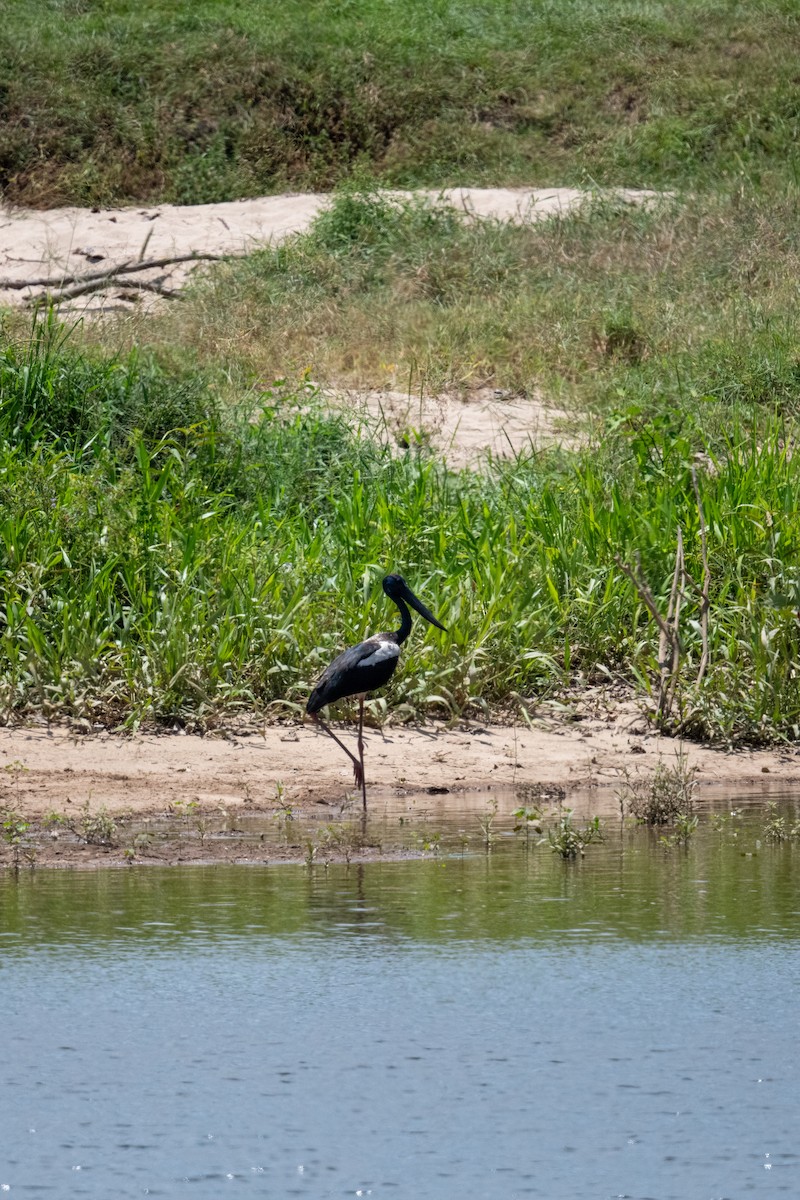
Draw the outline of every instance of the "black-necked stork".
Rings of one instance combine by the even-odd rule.
[[[321,727],[345,752],[352,761],[356,786],[361,786],[363,807],[366,812],[366,791],[363,755],[363,734],[364,700],[367,693],[385,685],[395,671],[399,658],[401,646],[410,633],[412,622],[407,605],[411,605],[427,622],[446,632],[444,627],[414,594],[399,574],[389,574],[382,581],[383,590],[399,609],[401,617],[400,627],[395,631],[379,633],[342,652],[328,667],[319,679],[308,700],[306,710]],[[344,697],[358,695],[360,703],[358,741],[359,758],[355,757],[318,715],[322,708]]]

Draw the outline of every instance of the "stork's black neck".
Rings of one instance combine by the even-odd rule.
[[[398,597],[391,597],[399,611],[401,616],[401,624],[399,629],[395,631],[394,636],[398,645],[402,645],[409,635],[412,627],[412,621],[408,607],[402,598]]]

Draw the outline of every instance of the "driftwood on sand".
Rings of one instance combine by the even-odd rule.
[[[222,261],[226,255],[196,252],[153,259],[127,260],[113,266],[90,272],[64,273],[55,276],[20,279],[0,279],[0,289],[21,290],[40,286],[44,290],[26,298],[26,304],[34,306],[44,302],[57,303],[82,295],[115,287],[133,291],[152,291],[168,298],[180,298],[180,291],[165,286],[166,276],[150,281],[123,278],[131,274],[194,261]]]

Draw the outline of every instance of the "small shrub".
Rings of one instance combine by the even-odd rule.
[[[778,843],[800,839],[800,821],[791,823],[785,815],[779,815],[776,802],[771,802],[767,808],[767,819],[762,830],[763,841]]]
[[[668,836],[661,836],[660,843],[668,849],[680,845],[686,846],[698,827],[698,816],[690,816],[686,813],[678,813],[674,823],[674,832]]]
[[[621,814],[633,816],[640,823],[651,825],[667,825],[676,824],[679,818],[689,818],[693,816],[697,769],[689,766],[685,755],[678,753],[674,766],[667,766],[660,760],[651,776],[640,776],[625,772],[622,786],[617,793]]]
[[[31,866],[35,864],[36,854],[36,848],[31,835],[32,825],[23,818],[15,807],[11,806],[0,811],[0,834],[12,853],[12,865],[16,870],[23,859]]]
[[[524,832],[526,848],[528,847],[531,834],[533,832],[541,836],[542,832],[542,811],[537,807],[530,807],[524,806],[515,810],[513,814],[515,820],[514,833]]]
[[[115,846],[118,842],[118,830],[116,822],[103,804],[95,813],[91,809],[88,799],[81,809],[79,817],[69,822],[68,826],[76,836],[88,844],[92,845]]]
[[[604,841],[599,819],[597,815],[582,829],[575,826],[572,819],[572,810],[564,809],[560,815],[556,830],[548,830],[546,837],[542,838],[539,844],[548,844],[553,851],[565,859],[573,859],[579,856],[584,856],[586,846],[594,842]]]

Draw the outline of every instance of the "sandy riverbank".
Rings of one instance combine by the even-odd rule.
[[[116,820],[162,819],[172,814],[275,814],[288,807],[297,815],[332,822],[359,815],[348,760],[329,739],[309,725],[270,725],[242,720],[225,732],[204,735],[146,733],[127,736],[43,726],[0,730],[3,807],[34,823],[55,812],[73,819],[87,806],[93,814],[103,809]],[[546,805],[559,796],[581,816],[610,816],[618,811],[617,788],[625,772],[651,773],[660,760],[671,766],[680,749],[697,772],[699,796],[771,792],[800,785],[800,752],[790,748],[727,751],[664,738],[651,733],[631,705],[612,707],[585,705],[577,720],[545,715],[531,727],[464,723],[452,729],[436,724],[368,730],[366,752],[371,815],[379,816],[422,797],[442,821],[496,795],[500,819],[529,797],[544,796]],[[70,862],[124,861],[122,843],[115,849],[79,845],[66,856]],[[191,853],[165,851],[160,861],[202,857],[196,845]],[[303,857],[299,847],[293,856],[282,838],[279,857]],[[231,848],[210,852],[212,857],[231,858]],[[353,740],[352,729],[337,728],[344,740]],[[270,845],[256,852],[255,858],[269,857]],[[54,860],[49,847],[39,863]],[[252,852],[234,855],[251,860]]]

